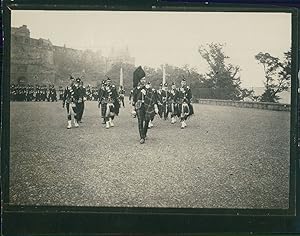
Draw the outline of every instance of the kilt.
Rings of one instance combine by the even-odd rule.
[[[168,105],[168,112],[171,113],[172,116],[177,116],[181,115],[179,113],[179,107],[178,103],[172,102],[171,101]]]
[[[73,104],[67,103],[66,102],[66,107],[68,119],[71,119],[72,112],[73,114],[75,119],[77,120],[78,111],[78,107],[77,103],[71,103]]]
[[[182,118],[186,118],[194,114],[194,110],[192,104],[184,103],[180,104],[179,105],[179,109],[178,116]]]

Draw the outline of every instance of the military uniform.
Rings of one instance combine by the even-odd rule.
[[[48,96],[47,97],[48,90],[47,92],[47,87],[44,85],[43,84],[42,91],[42,96],[41,94],[42,98],[41,100],[43,101],[46,101]]]
[[[89,101],[93,100],[92,99],[92,93],[89,85],[87,85],[86,90],[86,99]]]
[[[124,108],[125,106],[124,101],[125,95],[125,91],[123,87],[121,86],[120,85],[119,92],[119,99],[123,106]]]
[[[179,114],[178,101],[179,97],[179,93],[178,89],[174,88],[173,88],[169,91],[168,106],[168,110],[171,115],[171,122],[172,124],[176,123],[176,116],[180,115]],[[172,86],[175,85],[173,82]]]
[[[57,97],[56,88],[55,90],[54,85],[51,85],[49,89],[48,101],[55,102],[53,101],[57,101]]]
[[[151,92],[155,96],[156,104],[157,106],[157,92],[153,87],[152,89],[151,82],[148,82],[146,86],[147,91]],[[148,128],[152,128],[154,126],[153,121],[155,117],[155,113],[153,113],[153,114],[150,118],[149,125],[148,123]]]
[[[156,92],[157,101],[158,107],[158,113],[160,117],[161,118],[162,118],[163,112],[163,108],[162,93],[162,83],[161,83],[159,88]]]
[[[86,90],[84,86],[83,87],[83,83],[80,79],[78,80],[79,86],[79,91],[78,108],[78,122],[82,123],[81,122],[84,110],[84,107],[85,103],[84,105],[86,98]]]
[[[115,86],[108,83],[106,83],[99,92],[98,99],[99,104],[101,104],[101,114],[104,119],[106,125],[106,129],[114,126],[113,121],[114,117],[119,114],[119,106],[120,106],[118,98],[118,94],[117,90]]]
[[[39,85],[36,85],[35,92],[35,101],[40,101],[40,89]]]
[[[97,101],[98,95],[97,89],[96,88],[92,88],[91,93],[92,91],[92,100]]]
[[[178,95],[179,111],[179,115],[181,123],[181,128],[185,128],[187,126],[185,122],[188,119],[186,118],[194,114],[193,108],[191,104],[192,95],[190,87],[185,85],[180,87]],[[185,81],[184,79],[183,81]]]
[[[16,101],[16,96],[17,92],[16,87],[13,83],[10,88],[10,100],[12,101]]]
[[[68,125],[67,127],[69,130],[72,126],[71,123],[72,117],[71,117],[73,112],[74,118],[74,123],[75,127],[78,127],[77,114],[78,116],[78,105],[79,95],[79,91],[78,87],[74,84],[71,85],[66,87],[64,91],[63,102],[63,107],[66,106],[67,112]],[[73,77],[69,78],[72,79],[73,79]]]
[[[170,95],[168,90],[167,87],[168,86],[167,83],[165,83],[163,88],[161,92],[162,102],[162,116],[164,119],[165,121],[168,117],[169,110],[168,107],[168,103]]]
[[[63,100],[64,90],[62,86],[59,86],[59,91],[58,89],[59,95],[59,100]]]
[[[150,89],[147,89],[145,85],[141,85],[141,86],[136,87],[133,92],[133,105],[134,105],[138,120],[138,126],[140,137],[140,143],[144,143],[145,141],[150,120],[155,116],[155,110],[157,109],[157,96],[154,90]],[[156,109],[155,108],[156,105]]]

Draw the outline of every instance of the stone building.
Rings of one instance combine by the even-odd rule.
[[[49,39],[35,39],[30,37],[30,31],[25,24],[19,28],[12,27],[11,32],[11,83],[18,84],[47,84],[52,83],[56,85],[65,85],[68,81],[69,75],[71,74],[75,76],[84,76],[87,83],[93,84],[102,79],[114,63],[126,63],[134,65],[135,59],[130,56],[128,48],[122,49],[112,49],[111,53],[108,57],[104,57],[100,52],[94,52],[90,50],[79,50],[70,48],[53,45]]]
[[[50,40],[41,39],[36,39],[30,38],[30,32],[26,25],[24,25],[18,28],[12,28],[11,41],[11,83],[39,83],[39,81],[43,81],[43,83],[54,83],[55,79],[55,70],[53,57],[54,55],[53,46]]]
[[[110,52],[107,58],[106,65],[106,71],[108,71],[111,67],[114,64],[121,63],[125,63],[135,65],[135,58],[130,56],[130,55],[128,47],[124,48],[120,47],[121,48],[116,48],[112,47]]]

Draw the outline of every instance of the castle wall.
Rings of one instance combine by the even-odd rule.
[[[46,83],[54,83],[55,81],[54,59],[53,50],[51,44],[46,43],[42,40],[33,39],[23,36],[13,35],[11,38],[11,83],[17,84],[21,80],[27,83],[41,83],[38,81],[42,81]]]
[[[110,58],[103,57],[100,53],[96,53],[90,50],[83,51],[65,47],[56,46],[51,44],[50,40],[30,38],[30,32],[27,28],[27,26],[22,26],[18,28],[12,28],[11,43],[11,83],[17,84],[19,82],[35,84],[44,84],[53,83],[58,86],[67,84],[69,76],[72,75],[76,77],[83,76],[85,77],[85,82],[94,85],[104,78],[105,75],[114,63],[124,62],[132,64],[135,63],[134,58],[130,57],[127,50],[127,55],[120,53],[120,56],[116,56],[117,54]]]

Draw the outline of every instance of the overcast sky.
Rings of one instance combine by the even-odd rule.
[[[12,26],[17,27],[27,25],[30,30],[32,38],[41,38],[50,39],[54,45],[71,47],[77,49],[84,49],[101,50],[105,56],[112,46],[119,47],[128,46],[130,52],[136,59],[136,65],[156,67],[164,63],[180,66],[187,64],[192,67],[196,67],[200,73],[206,73],[206,64],[198,53],[198,46],[213,42],[226,43],[225,52],[230,58],[230,62],[241,67],[241,78],[243,87],[254,86],[263,86],[264,76],[262,66],[258,64],[254,57],[259,52],[269,52],[272,56],[282,57],[284,52],[291,48],[291,13],[215,13],[153,12],[128,12],[82,11],[18,11],[14,10],[12,14]]]

